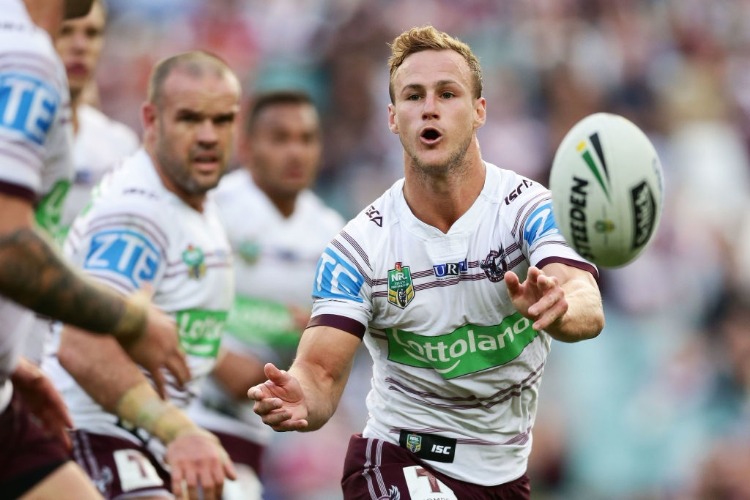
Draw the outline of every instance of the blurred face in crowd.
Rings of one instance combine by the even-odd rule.
[[[55,41],[56,48],[65,66],[72,98],[76,99],[80,96],[86,85],[92,78],[100,56],[104,41],[105,15],[104,10],[100,2],[95,2],[87,16],[70,20],[63,22]]]
[[[215,187],[226,170],[232,151],[235,118],[238,112],[240,90],[239,81],[230,73],[210,70],[196,72],[177,67],[164,80],[160,99],[144,104],[142,115],[144,126],[144,142],[166,187],[174,192],[190,205],[200,210],[207,191]]]
[[[472,97],[473,80],[467,61],[454,50],[425,50],[408,56],[396,71],[393,79],[394,103],[389,105],[389,128],[398,135],[405,151],[406,164],[428,175],[446,175],[462,165],[466,153],[474,138],[476,130],[484,124],[486,116],[485,99]]]
[[[245,138],[243,153],[256,184],[272,199],[293,199],[302,190],[310,186],[314,181],[321,160],[322,148],[319,118],[314,106],[308,103],[277,103],[268,105],[260,111],[252,127]]]

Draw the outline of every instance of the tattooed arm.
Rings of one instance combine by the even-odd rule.
[[[34,229],[32,206],[25,198],[0,194],[0,270],[0,294],[36,312],[91,332],[112,334],[132,358],[153,374],[158,385],[164,381],[158,367],[164,365],[182,382],[189,380],[189,373],[179,346],[175,323],[163,313],[151,305],[146,295],[142,293],[124,298],[109,288],[97,285],[67,264],[47,239]]]

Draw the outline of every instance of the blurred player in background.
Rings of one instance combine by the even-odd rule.
[[[429,26],[411,29],[398,36],[391,45],[389,126],[403,145],[404,177],[346,226],[321,255],[315,279],[313,313],[289,372],[267,363],[264,370],[269,380],[248,390],[256,412],[276,431],[315,431],[327,422],[336,409],[359,344],[363,340],[374,361],[372,388],[366,399],[370,418],[362,434],[351,437],[342,482],[344,498],[424,498],[430,494],[446,498],[530,498],[530,484],[526,473],[539,386],[552,339],[573,342],[597,336],[605,323],[595,267],[578,256],[564,241],[552,217],[550,191],[511,171],[500,169],[482,159],[476,134],[487,118],[479,63],[469,46]]]
[[[233,249],[237,295],[222,344],[223,352],[211,377],[207,379],[200,399],[195,401],[189,412],[196,422],[217,434],[233,461],[240,479],[225,488],[225,498],[241,499],[260,498],[259,482],[263,450],[269,443],[273,433],[252,410],[252,404],[246,397],[247,388],[265,380],[263,366],[268,360],[282,367],[291,364],[301,333],[310,318],[311,299],[309,291],[318,257],[329,241],[344,226],[344,220],[310,190],[320,166],[322,149],[321,127],[318,114],[309,95],[294,91],[275,91],[258,95],[253,99],[244,121],[239,151],[243,167],[225,177],[217,190],[217,201]]]
[[[69,95],[63,66],[54,51],[49,34],[55,34],[63,19],[86,15],[92,1],[32,0],[0,0],[0,183],[0,267],[0,316],[3,326],[0,336],[0,492],[9,499],[27,495],[37,498],[97,498],[98,494],[80,469],[68,460],[66,427],[71,425],[64,405],[48,380],[30,363],[19,356],[34,315],[22,306],[95,332],[112,334],[126,352],[150,371],[157,372],[164,363],[180,381],[187,379],[188,371],[178,345],[173,320],[149,305],[145,294],[137,294],[127,299],[81,278],[58,256],[53,247],[35,228],[33,222],[34,211],[59,211],[60,199],[50,195],[61,184],[65,190],[71,172],[70,151]]]
[[[105,338],[94,338],[75,328],[65,327],[60,334],[58,355],[46,358],[43,367],[52,377],[69,406],[76,429],[73,434],[73,455],[107,498],[140,498],[186,494],[193,498],[219,498],[225,477],[234,478],[231,462],[215,436],[199,428],[182,411],[197,392],[201,380],[214,366],[226,317],[235,297],[231,250],[209,191],[219,183],[231,155],[235,118],[239,108],[240,86],[236,77],[221,59],[204,52],[187,52],[163,60],[154,67],[149,84],[148,99],[143,105],[144,147],[104,177],[89,209],[76,219],[65,242],[64,252],[89,275],[120,293],[152,286],[154,303],[177,318],[180,341],[187,354],[193,379],[183,388],[168,379],[168,401],[163,401],[138,366],[125,356],[119,345]]]
[[[87,16],[63,21],[55,40],[56,49],[65,67],[69,85],[71,104],[71,120],[73,127],[73,157],[74,177],[72,183],[67,178],[51,187],[47,199],[55,202],[45,204],[55,209],[50,211],[47,206],[36,210],[37,223],[53,238],[61,244],[73,218],[87,205],[92,190],[106,171],[138,148],[139,140],[136,134],[125,125],[110,119],[92,105],[84,101],[85,90],[95,85],[94,74],[103,47],[106,18],[106,10],[101,0],[95,0]],[[40,365],[45,342],[51,331],[52,322],[40,318],[31,329],[23,355],[35,364]]]
[[[94,77],[104,43],[107,12],[102,0],[95,0],[89,13],[86,17],[64,21],[54,42],[65,67],[71,95],[71,113],[74,132],[73,158],[75,170],[74,182],[65,200],[62,216],[62,225],[66,230],[75,217],[88,203],[92,190],[106,172],[118,162],[135,151],[139,145],[138,136],[127,126],[108,117],[90,103],[85,101],[86,91],[96,85]]]

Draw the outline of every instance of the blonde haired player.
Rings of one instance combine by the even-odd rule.
[[[605,322],[594,268],[564,242],[552,216],[550,194],[545,188],[513,172],[496,167],[482,158],[475,131],[485,123],[486,109],[479,62],[467,45],[429,26],[405,31],[391,44],[389,126],[403,146],[404,177],[353,219],[322,253],[314,283],[312,319],[302,337],[293,366],[286,372],[269,363],[264,367],[268,380],[247,391],[263,421],[278,431],[310,431],[322,427],[336,409],[360,341],[364,342],[374,362],[372,388],[366,399],[370,417],[362,434],[351,437],[342,480],[344,498],[479,498],[494,497],[531,498],[526,468],[537,405],[538,390],[552,339],[572,342],[596,337]]]

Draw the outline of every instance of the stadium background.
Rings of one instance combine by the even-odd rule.
[[[537,499],[646,499],[721,498],[722,490],[732,488],[738,498],[750,498],[750,405],[748,401],[750,382],[750,232],[748,147],[750,143],[750,2],[737,0],[235,0],[107,0],[111,18],[97,80],[100,106],[106,113],[140,131],[138,115],[151,65],[163,56],[195,48],[211,50],[225,58],[239,74],[247,92],[287,86],[309,90],[323,113],[326,157],[317,190],[348,219],[402,174],[399,140],[387,130],[387,42],[407,27],[429,23],[470,43],[482,62],[489,117],[479,136],[485,159],[547,184],[551,157],[562,136],[578,119],[592,112],[606,110],[624,114],[645,129],[657,146],[664,164],[667,195],[661,226],[653,244],[637,262],[622,269],[601,272],[608,324],[600,338],[578,345],[555,344],[545,374],[530,471]],[[278,435],[268,465],[271,499],[340,499],[338,481],[348,436],[362,427],[369,361],[365,355],[357,365],[336,418],[316,434]]]

